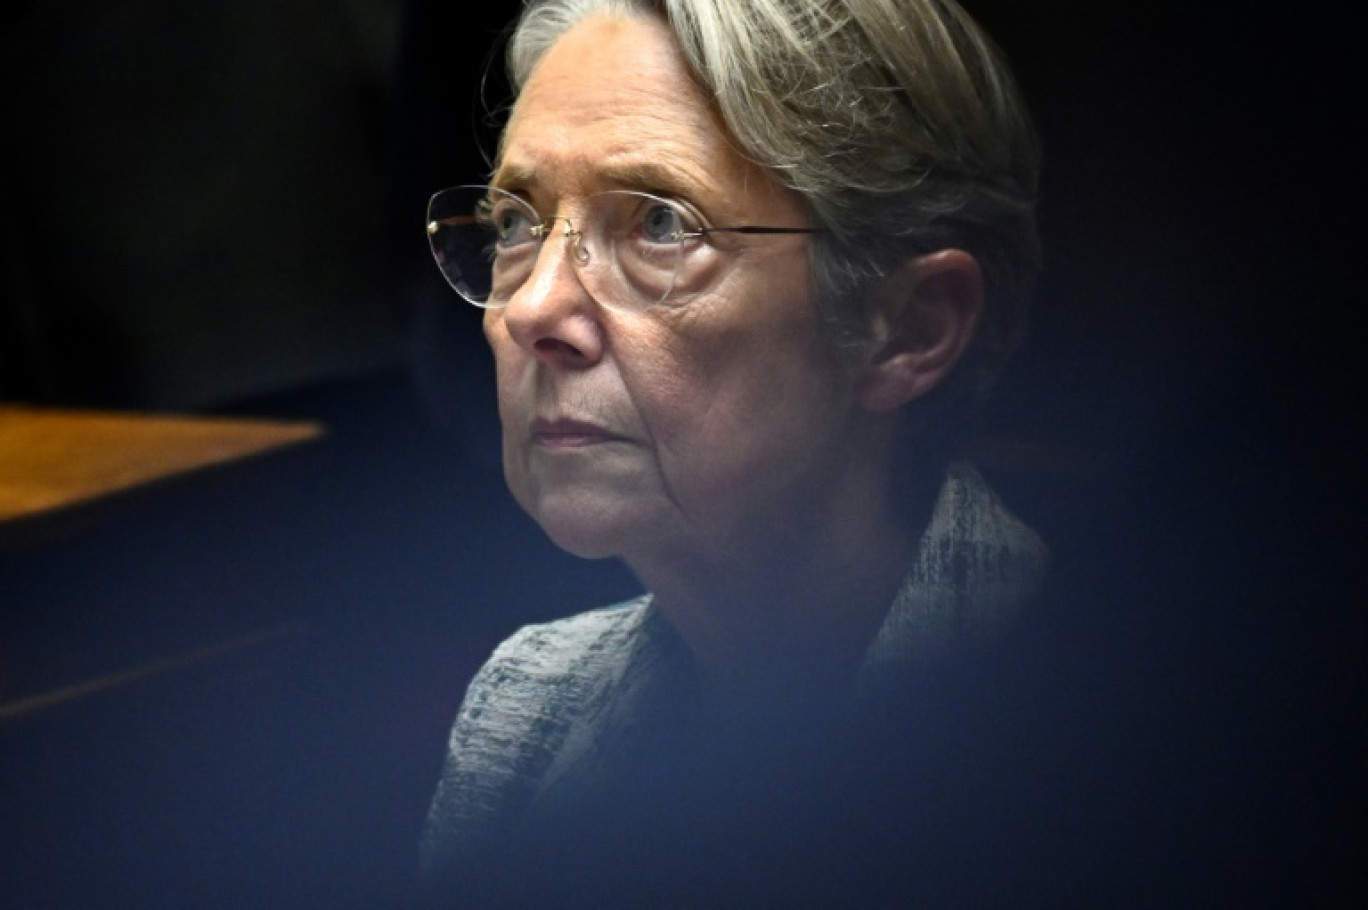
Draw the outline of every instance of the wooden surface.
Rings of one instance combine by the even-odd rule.
[[[0,404],[0,521],[31,516],[72,506],[160,479],[311,439],[322,433],[322,426],[313,423],[123,414],[39,409]]]

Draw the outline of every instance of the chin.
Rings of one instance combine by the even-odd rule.
[[[589,560],[612,558],[620,555],[620,548],[609,545],[600,535],[584,534],[549,526],[543,523],[543,529],[552,542],[559,548],[576,557]]]
[[[625,514],[619,506],[581,497],[550,496],[525,504],[524,508],[554,544],[572,555],[587,559],[598,559],[623,556],[627,541],[642,542],[643,517]]]
[[[571,518],[567,516],[546,515],[533,513],[533,517],[552,542],[561,549],[575,556],[586,559],[600,559],[621,556],[623,551],[619,536],[611,533],[598,522],[586,521],[581,517]]]

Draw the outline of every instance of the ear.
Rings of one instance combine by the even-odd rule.
[[[983,310],[984,292],[982,273],[974,257],[959,249],[945,249],[906,261],[879,285],[874,316],[874,343],[865,374],[856,389],[857,401],[869,411],[891,411],[929,392],[947,376],[971,344]]]

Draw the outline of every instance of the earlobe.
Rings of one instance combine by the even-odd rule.
[[[964,250],[946,249],[908,260],[880,285],[874,314],[876,339],[856,394],[861,407],[878,412],[893,410],[931,391],[950,374],[973,340],[984,305],[983,277],[977,261]]]

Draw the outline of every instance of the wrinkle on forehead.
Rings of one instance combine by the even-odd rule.
[[[656,190],[687,198],[706,186],[749,192],[786,192],[768,172],[748,159],[737,148],[710,99],[693,77],[668,27],[649,16],[597,14],[581,22],[555,42],[536,66],[516,103],[502,142],[494,182],[503,188],[537,189],[555,186],[558,190],[587,193],[609,188]],[[588,132],[595,136],[591,147],[571,140]]]

